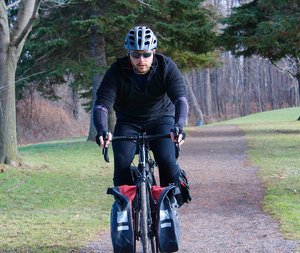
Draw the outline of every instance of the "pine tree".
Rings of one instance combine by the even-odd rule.
[[[151,1],[147,3],[140,1],[127,0],[111,1],[74,1],[63,8],[49,9],[43,9],[30,37],[27,41],[19,64],[18,73],[19,80],[18,86],[21,90],[29,84],[34,86],[48,98],[59,99],[52,90],[53,85],[64,83],[70,75],[73,81],[72,86],[79,90],[83,90],[87,92],[80,94],[84,97],[91,97],[91,91],[93,76],[97,73],[104,73],[106,66],[99,66],[92,56],[91,47],[91,38],[92,30],[96,28],[98,33],[104,36],[106,61],[108,66],[118,57],[126,54],[123,43],[127,33],[131,28],[137,25],[148,25],[157,33],[159,41],[158,51],[172,57],[182,70],[200,66],[214,61],[213,48],[214,29],[215,24],[212,19],[215,15],[213,11],[203,7],[197,0],[185,0]]]

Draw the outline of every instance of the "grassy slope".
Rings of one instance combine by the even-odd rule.
[[[274,217],[279,218],[281,231],[288,238],[300,240],[300,237],[300,140],[300,121],[296,121],[300,114],[299,108],[290,108],[260,113],[241,118],[218,123],[221,124],[233,124],[237,125],[245,132],[245,136],[248,141],[248,155],[253,164],[261,167],[259,174],[266,188],[264,202],[264,209],[270,212]]]
[[[70,248],[80,247],[95,236],[96,231],[107,229],[109,225],[109,216],[113,197],[106,195],[107,186],[112,186],[112,164],[105,164],[100,154],[100,150],[95,143],[87,143],[84,137],[76,139],[32,145],[19,148],[19,152],[25,163],[30,164],[30,168],[21,168],[17,169],[6,166],[0,176],[0,196],[1,200],[0,207],[0,249],[8,249],[29,250],[33,252],[69,252]]]

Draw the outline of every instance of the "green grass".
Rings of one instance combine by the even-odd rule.
[[[300,108],[290,108],[254,114],[249,116],[223,122],[217,124],[234,124],[239,126],[245,133],[245,137],[248,141],[248,149],[247,153],[249,158],[255,166],[261,167],[259,175],[266,189],[263,203],[265,212],[266,210],[275,217],[279,219],[281,231],[286,238],[300,240],[300,144],[300,121],[296,121],[300,114]]]
[[[100,150],[95,143],[85,142],[86,138],[77,138],[63,141],[52,142],[20,147],[19,152],[24,162],[31,165],[23,168],[4,167],[4,172],[0,173],[0,249],[19,252],[70,252],[86,245],[88,241],[94,239],[97,231],[107,229],[109,225],[109,216],[113,198],[105,193],[108,186],[112,186],[113,163],[107,164],[103,162]]]

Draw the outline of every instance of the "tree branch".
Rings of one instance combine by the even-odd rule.
[[[42,72],[38,72],[31,75],[23,78],[18,78],[20,79],[14,82],[17,83],[21,81],[25,80],[33,76],[34,76],[48,72],[49,71],[40,71]]]
[[[140,2],[141,5],[144,5],[150,8],[151,9],[155,10],[155,9],[151,7],[150,0],[149,1],[149,3],[145,3],[144,1],[140,0],[137,1]]]
[[[29,19],[27,24],[21,33],[18,37],[12,44],[13,46],[17,47],[22,41],[26,35],[31,29],[33,23],[36,18],[37,14],[41,1],[42,0],[36,0],[34,5],[34,9],[33,9],[31,18]]]
[[[280,66],[276,63],[274,62],[273,64],[282,71],[287,72],[292,76],[295,78],[296,78],[296,74],[292,72],[289,68],[285,67],[287,68],[284,68]]]
[[[68,5],[72,3],[72,0],[42,0],[43,4],[40,8],[44,10],[48,10],[52,8],[62,7],[66,7]]]
[[[6,6],[7,11],[8,9],[13,7],[21,2],[21,0],[19,0],[15,2]]]

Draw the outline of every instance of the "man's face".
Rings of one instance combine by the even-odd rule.
[[[136,71],[136,73],[141,75],[144,74],[145,74],[150,71],[150,68],[153,61],[155,50],[146,50],[142,51],[132,51],[130,52],[130,56],[131,62]],[[141,55],[145,53],[147,54],[143,55]],[[146,56],[151,55],[148,57]]]

